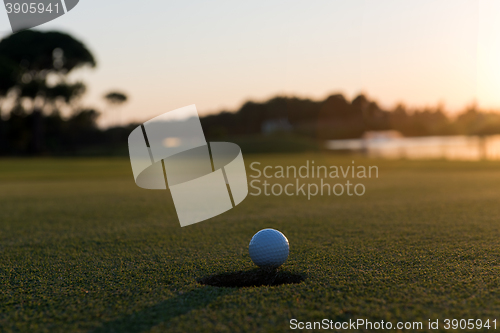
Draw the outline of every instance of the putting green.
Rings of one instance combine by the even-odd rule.
[[[262,165],[300,166],[313,159],[317,165],[353,165],[378,166],[379,178],[353,179],[367,188],[363,196],[315,195],[309,199],[303,195],[250,195],[237,207],[213,219],[183,228],[179,226],[174,206],[167,191],[144,190],[135,186],[128,159],[5,159],[0,161],[0,330],[8,332],[222,332],[289,331],[291,319],[306,321],[365,319],[391,322],[422,321],[426,330],[428,320],[463,319],[499,320],[500,306],[500,162],[399,161],[373,160],[347,156],[299,154],[295,155],[244,155],[248,175],[255,175],[248,166],[257,160]],[[290,257],[281,269],[281,276],[304,277],[291,284],[238,288],[223,288],[200,284],[200,279],[216,276],[236,276],[253,272],[254,268],[247,251],[248,243],[255,232],[268,226],[282,231],[290,241]],[[296,179],[272,178],[267,182],[285,185]],[[347,181],[341,178],[324,180],[333,184]],[[299,179],[307,183],[319,183],[320,179]]]

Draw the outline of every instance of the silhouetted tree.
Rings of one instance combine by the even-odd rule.
[[[108,104],[113,107],[116,108],[126,102],[128,98],[127,95],[121,92],[114,91],[106,94],[104,97]],[[117,124],[118,125],[120,121],[118,119]]]
[[[5,77],[0,80],[0,97],[5,97],[10,91],[14,93],[18,106],[27,99],[31,102],[32,108],[30,116],[32,131],[32,142],[31,149],[33,153],[40,153],[43,147],[43,119],[42,111],[48,107],[55,111],[57,100],[68,105],[74,99],[84,93],[85,87],[82,82],[68,83],[66,80],[69,73],[76,68],[84,66],[95,67],[96,63],[93,56],[84,44],[67,34],[56,32],[44,32],[25,30],[7,37],[0,41],[0,72],[6,72]]]
[[[111,92],[107,94],[106,93],[105,98],[110,104],[119,105],[123,104],[126,100],[127,102],[127,97],[124,93],[118,92]]]

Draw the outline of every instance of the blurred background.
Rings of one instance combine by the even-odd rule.
[[[84,156],[127,155],[127,135],[137,125],[157,115],[190,104],[197,105],[208,140],[228,140],[240,144],[244,152],[293,152],[323,149],[395,158],[500,159],[500,93],[500,4],[492,0],[440,2],[426,1],[410,4],[395,1],[303,2],[278,1],[238,4],[226,1],[174,3],[168,1],[145,5],[123,0],[119,5],[87,0],[79,4],[78,9],[33,30],[10,35],[6,12],[0,12],[0,155],[5,156],[39,155],[44,156]]]

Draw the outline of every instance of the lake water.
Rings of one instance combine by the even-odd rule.
[[[500,160],[500,135],[495,135],[486,137],[470,136],[435,136],[429,137],[395,138],[361,139],[347,140],[331,140],[326,142],[326,148],[333,150],[342,150],[361,151],[370,157],[399,159],[403,158],[410,159],[438,159],[461,160],[479,160],[483,159],[492,160]]]

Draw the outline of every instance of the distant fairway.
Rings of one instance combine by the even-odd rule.
[[[367,188],[364,196],[317,196],[308,201],[304,196],[249,196],[236,208],[210,220],[183,228],[179,226],[173,203],[167,191],[144,190],[135,186],[128,159],[0,159],[0,332],[248,332],[289,331],[291,318],[304,321],[364,319],[391,321],[423,321],[425,330],[428,319],[496,319],[500,330],[500,162],[393,161],[356,158],[356,165],[378,165],[380,178],[362,181]],[[254,268],[247,251],[248,243],[255,232],[268,226],[284,232],[290,242],[291,254],[281,270],[306,278],[302,283],[268,287],[222,288],[200,285],[196,280],[214,274],[247,271]],[[314,160],[317,165],[351,165],[352,156],[301,155],[244,155],[248,175],[253,174],[247,165],[257,160],[263,164],[303,165],[306,160]]]

